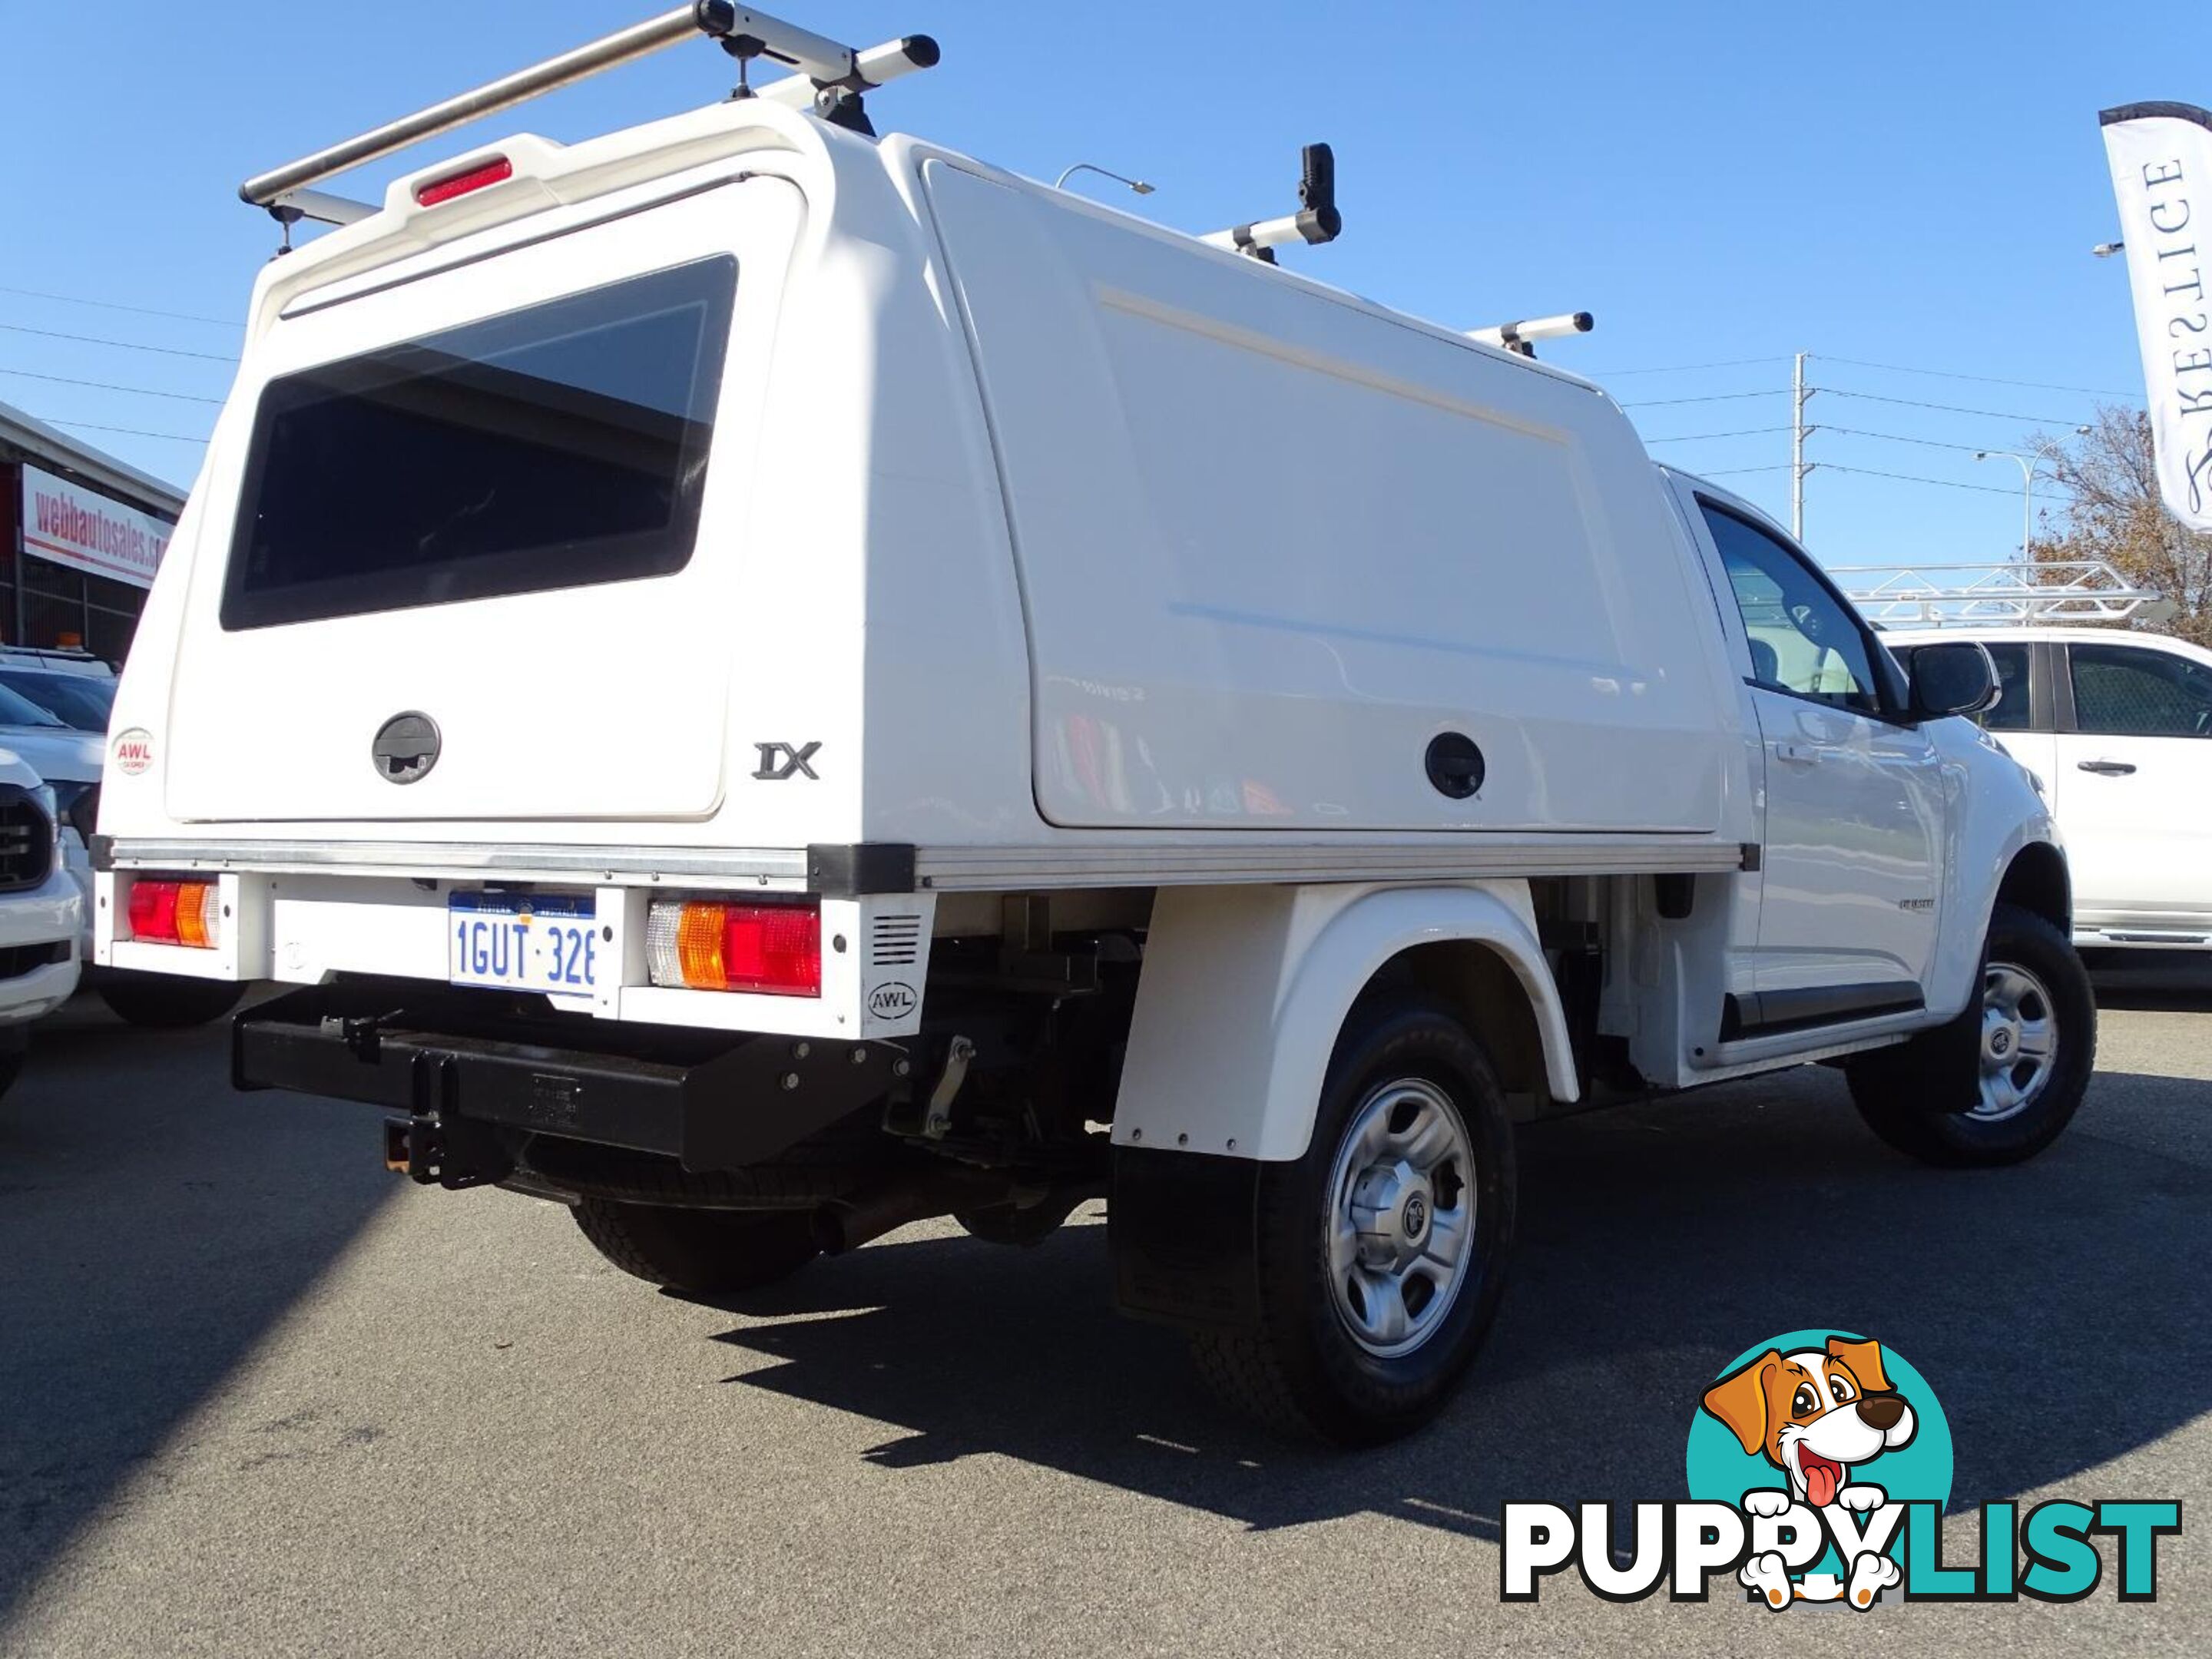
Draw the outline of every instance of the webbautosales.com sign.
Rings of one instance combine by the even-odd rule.
[[[149,588],[174,527],[171,523],[26,465],[21,467],[21,529],[26,550],[34,556],[94,574]]]

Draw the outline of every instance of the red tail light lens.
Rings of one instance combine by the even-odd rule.
[[[132,881],[128,895],[128,915],[131,938],[139,941],[200,948],[214,948],[220,941],[218,888],[216,882],[143,878]]]
[[[506,157],[496,157],[464,171],[418,185],[413,192],[417,204],[423,207],[430,207],[512,178],[514,167]]]
[[[647,946],[651,978],[655,984],[686,988],[817,997],[821,982],[820,916],[815,905],[658,900],[649,907]]]

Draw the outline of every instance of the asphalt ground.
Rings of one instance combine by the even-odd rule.
[[[1211,1401],[1174,1334],[1113,1314],[1097,1215],[1024,1252],[919,1225],[726,1309],[666,1297],[603,1265],[559,1207],[503,1193],[418,1190],[382,1172],[374,1109],[227,1090],[222,1032],[137,1032],[82,1002],[40,1030],[30,1069],[0,1106],[0,1652],[7,1655],[1242,1653],[2212,1653],[2212,975],[2107,976],[2099,1076],[2073,1129],[2029,1166],[1960,1176],[1918,1168],[1864,1132],[1833,1073],[1811,1068],[1656,1107],[1543,1125],[1522,1136],[1522,1240],[1500,1322],[1467,1390],[1441,1423],[1398,1446],[1356,1456],[1279,1445]],[[1916,1364],[1943,1400],[1958,1452],[1946,1551],[1971,1559],[1983,1499],[2180,1498],[2186,1531],[2162,1544],[2157,1602],[2121,1605],[2106,1582],[2085,1602],[1760,1611],[1717,1578],[1709,1603],[1609,1605],[1565,1574],[1534,1604],[1500,1604],[1497,1522],[1503,1500],[1680,1498],[1686,1435],[1704,1383],[1739,1350],[1784,1329],[1863,1329]]]

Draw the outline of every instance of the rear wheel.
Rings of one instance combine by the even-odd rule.
[[[796,1211],[757,1212],[660,1206],[586,1197],[571,1212],[585,1237],[609,1262],[624,1272],[660,1286],[699,1294],[720,1294],[760,1288],[788,1278],[817,1255],[809,1212]]]
[[[105,970],[94,979],[94,988],[111,1010],[130,1024],[149,1028],[174,1029],[203,1024],[227,1014],[242,997],[247,987],[244,983],[118,970]]]
[[[1296,1163],[1269,1164],[1261,1171],[1256,1224],[1261,1311],[1257,1331],[1193,1337],[1200,1368],[1224,1398],[1286,1432],[1353,1444],[1381,1443],[1415,1429],[1443,1406],[1473,1359],[1494,1316],[1515,1219],[1514,1144],[1503,1096],[1484,1052],[1450,1016],[1422,1004],[1361,1010],[1337,1044],[1308,1152]]]
[[[1868,1124],[1887,1143],[1926,1162],[1947,1167],[1985,1167],[2020,1162],[2042,1151],[2063,1131],[2080,1105],[2094,1067],[2096,1009],[2087,972],[2067,937],[2041,915],[2002,903],[1992,916],[1972,1062],[1975,1068],[1971,1094],[1911,1045],[1872,1054],[1847,1068],[1853,1099]],[[1945,1062],[1960,1064],[1962,1043]]]

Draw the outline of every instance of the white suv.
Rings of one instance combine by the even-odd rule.
[[[82,930],[84,905],[76,884],[62,863],[55,826],[53,794],[30,767],[12,752],[0,749],[0,1092],[13,1082],[22,1063],[29,1024],[64,1002],[76,988],[80,970],[79,936]]]
[[[2212,652],[2176,639],[2121,629],[2069,625],[1892,632],[1884,639],[1900,656],[1934,641],[1976,640],[1988,647],[2003,686],[2002,700],[1982,717],[1985,726],[2038,779],[2060,825],[2074,875],[2074,939],[2081,947],[2212,949]]]

